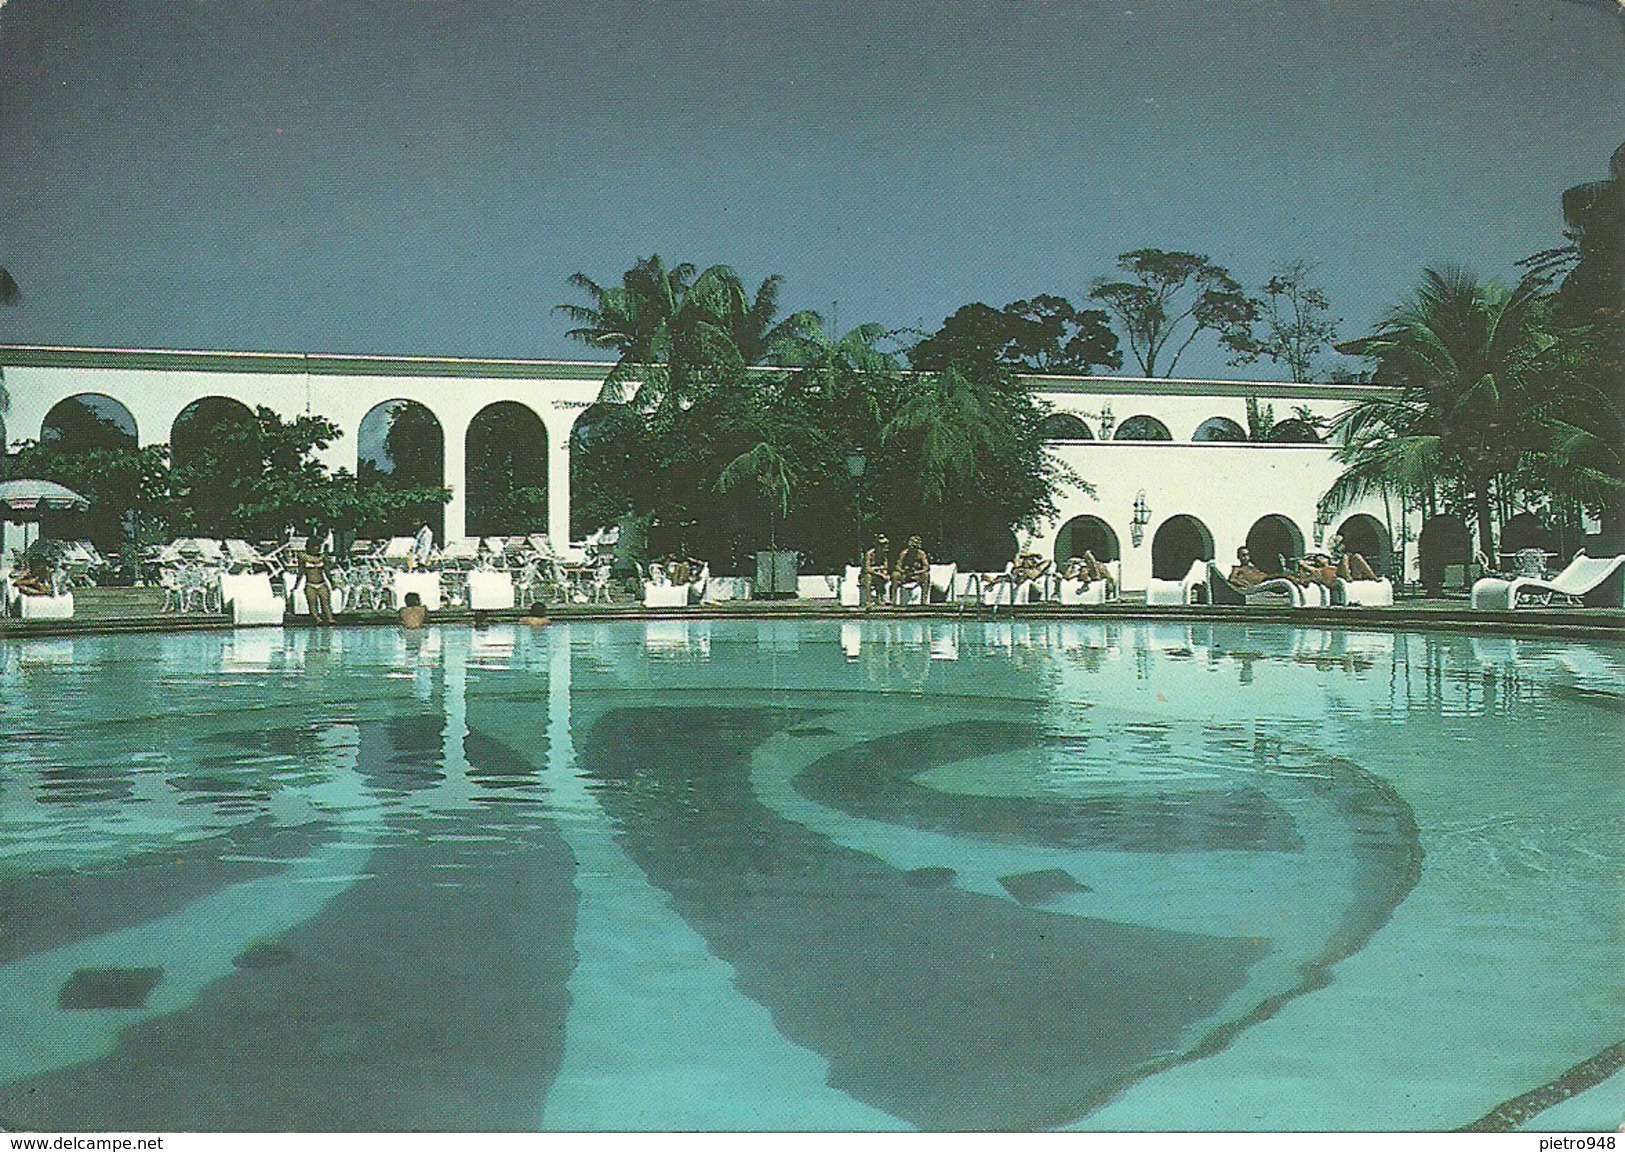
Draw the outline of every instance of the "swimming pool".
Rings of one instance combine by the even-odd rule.
[[[1625,649],[1617,644],[1214,623],[874,621],[633,621],[528,629],[304,630],[93,637],[0,644],[0,1036],[0,1127],[55,1130],[926,1129],[1452,1129],[1486,1118],[1538,1128],[1614,1128],[1625,1120],[1622,813]]]

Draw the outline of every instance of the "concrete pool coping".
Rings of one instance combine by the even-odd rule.
[[[1298,627],[1428,631],[1479,631],[1511,636],[1625,639],[1625,608],[1534,608],[1511,611],[1472,611],[1464,601],[1421,599],[1386,607],[1293,608],[1212,605],[1148,606],[1138,600],[1086,606],[1038,604],[992,609],[974,605],[884,606],[866,610],[836,607],[825,601],[734,601],[681,608],[647,609],[636,603],[549,606],[548,619],[561,623],[614,621],[701,620],[935,620],[993,622],[1071,622],[1122,621],[1197,623],[1281,624]],[[137,632],[230,631],[237,627],[224,615],[135,614],[117,617],[38,620],[0,619],[0,640]],[[339,627],[396,625],[394,613],[339,614]],[[431,624],[473,624],[475,615],[467,609],[445,609],[431,615]],[[519,608],[482,614],[491,623],[513,623],[524,614]],[[291,616],[281,623],[243,627],[319,627],[307,616]]]

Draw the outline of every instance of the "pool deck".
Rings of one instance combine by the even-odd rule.
[[[1048,603],[995,608],[972,605],[878,606],[864,610],[841,607],[829,600],[737,600],[679,608],[647,609],[635,601],[549,606],[549,619],[561,622],[623,620],[814,619],[864,620],[945,619],[954,620],[1097,621],[1116,620],[1285,624],[1309,628],[1327,627],[1459,631],[1465,629],[1511,635],[1625,639],[1625,608],[1534,607],[1508,612],[1473,611],[1465,598],[1402,598],[1392,607],[1286,608],[1282,607],[1193,605],[1153,607],[1133,598],[1103,605],[1069,606]],[[218,614],[165,614],[129,589],[94,589],[79,593],[74,619],[29,621],[0,617],[0,640],[120,632],[168,632],[233,629],[229,617]],[[394,625],[393,613],[339,614],[340,626]],[[445,609],[431,615],[431,623],[473,623],[473,614],[465,609]],[[516,621],[523,613],[517,609],[484,614],[492,622]],[[316,627],[308,615],[265,627]]]

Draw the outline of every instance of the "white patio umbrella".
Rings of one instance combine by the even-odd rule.
[[[0,482],[0,519],[23,524],[23,547],[26,551],[30,542],[26,524],[30,522],[38,522],[44,512],[82,510],[89,507],[89,500],[59,483],[37,479],[17,479]]]
[[[89,507],[89,500],[57,482],[35,479],[19,479],[0,482],[0,512],[10,519],[24,519],[17,513],[34,514],[44,511],[82,510]]]

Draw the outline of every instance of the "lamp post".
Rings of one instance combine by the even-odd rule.
[[[862,542],[862,525],[861,482],[866,470],[866,457],[860,445],[846,459],[847,470],[853,481],[854,493],[856,555],[861,565],[863,555]]]

